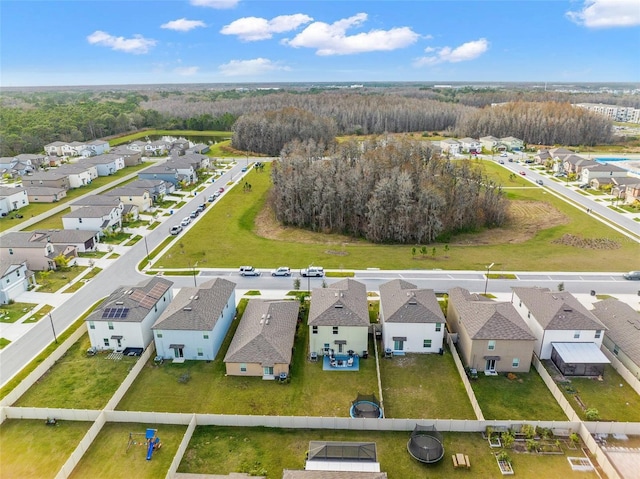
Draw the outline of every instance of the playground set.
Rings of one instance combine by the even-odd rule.
[[[159,450],[162,445],[157,435],[157,429],[147,428],[145,433],[137,433],[129,432],[129,438],[127,448],[127,452],[132,445],[136,446],[138,445],[142,446],[146,446],[147,452],[146,460],[151,460],[152,458],[153,452]],[[142,435],[146,436],[144,441],[138,441],[134,436],[140,436]]]

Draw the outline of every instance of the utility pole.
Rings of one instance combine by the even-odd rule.
[[[491,264],[487,266],[486,278],[485,283],[484,295],[488,294],[487,293],[488,281],[489,277],[489,273],[491,269],[494,265],[496,263],[491,263]]]
[[[49,312],[48,314],[50,321],[53,333],[55,343],[58,344],[58,342],[53,322],[51,313]]]

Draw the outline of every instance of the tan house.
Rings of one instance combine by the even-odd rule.
[[[28,197],[30,203],[51,203],[59,201],[67,196],[66,194],[66,190],[62,188],[46,187],[27,187],[26,189]]]
[[[68,174],[62,172],[57,170],[48,170],[50,171],[36,172],[22,179],[23,186],[27,188],[32,186],[49,187],[57,188],[66,190],[70,190],[70,182]]]
[[[56,249],[52,243],[45,241],[40,241],[39,235],[29,232],[9,232],[3,236],[0,245],[0,260],[4,262],[15,263],[26,261],[28,269],[35,271],[44,271],[57,268],[54,259],[57,256]]]
[[[153,201],[152,195],[150,194],[149,190],[140,188],[134,188],[125,186],[112,189],[105,192],[101,195],[119,198],[123,205],[132,205],[137,207],[139,211],[146,211],[151,208]]]
[[[259,299],[250,299],[224,359],[227,375],[261,377],[265,379],[286,378],[289,374],[299,309],[299,302],[290,300],[274,301],[267,301]]]
[[[449,290],[449,296],[447,314],[447,324],[450,332],[457,334],[457,349],[464,363],[470,368],[490,374],[501,372],[528,372],[530,368],[535,338],[523,320],[510,302],[497,302],[478,294],[472,294],[467,290],[459,287]]]

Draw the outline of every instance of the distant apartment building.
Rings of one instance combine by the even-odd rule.
[[[585,109],[606,117],[614,121],[632,123],[640,123],[640,108],[627,107],[615,105],[587,103],[579,103],[573,105],[573,106]]]

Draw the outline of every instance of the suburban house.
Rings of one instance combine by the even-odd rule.
[[[618,358],[622,363],[636,378],[640,379],[640,313],[628,304],[612,297],[593,304],[593,314],[607,327],[602,344]]]
[[[96,195],[86,195],[72,202],[70,205],[72,211],[88,206],[101,207],[116,207],[123,211],[124,206],[122,202],[119,198],[102,194],[98,194]]]
[[[482,149],[482,145],[480,141],[472,138],[467,137],[458,140],[460,147],[460,151],[464,153],[481,153]]]
[[[9,213],[29,205],[29,200],[27,190],[22,187],[10,187],[0,186],[0,214],[5,217]]]
[[[309,330],[309,351],[322,355],[330,355],[332,350],[337,354],[345,355],[351,350],[358,354],[367,352],[368,348],[369,319],[366,286],[355,280],[348,278],[332,284],[325,288],[317,288],[312,291],[308,321]]]
[[[128,188],[132,188],[143,189],[149,191],[153,202],[161,200],[165,195],[174,191],[174,185],[166,182],[160,179],[150,180],[145,180],[139,179],[129,183],[126,185]]]
[[[595,166],[599,164],[593,160],[587,159],[580,156],[574,154],[570,154],[561,159],[563,166],[563,171],[569,173],[573,173],[579,175],[583,167],[588,166]]]
[[[74,164],[65,164],[59,167],[58,166],[58,171],[63,174],[67,175],[70,188],[79,188],[91,184],[92,181],[98,177],[97,168],[93,165],[85,165],[78,163]]]
[[[196,153],[192,153],[186,154],[185,155],[180,158],[179,157],[179,161],[184,162],[190,164],[195,170],[202,169],[209,169],[210,165],[210,157],[200,154]]]
[[[36,170],[37,166],[32,165],[31,160],[20,160],[16,157],[4,157],[0,159],[0,172],[3,175],[9,175],[14,178],[24,176]]]
[[[120,287],[110,294],[99,307],[86,318],[91,345],[98,350],[110,350],[123,351],[127,348],[145,349],[153,339],[151,327],[170,304],[173,298],[172,282],[157,275],[133,287],[127,286]]]
[[[46,165],[48,166],[48,161],[46,156],[42,154],[21,153],[15,156],[15,160],[16,159],[21,162],[26,163],[32,166],[36,169]]]
[[[633,176],[627,176],[625,177],[612,177],[611,180],[612,184],[611,193],[615,197],[626,200],[624,202],[629,204],[638,199],[640,199],[640,178]],[[633,193],[634,189],[637,193],[634,197]],[[630,201],[628,198],[630,192]]]
[[[10,261],[0,260],[0,304],[6,304],[13,300],[15,301],[20,294],[28,290],[31,286],[35,286],[35,276],[33,272],[28,269],[26,261]]]
[[[49,242],[62,251],[67,251],[67,256],[69,253],[68,248],[73,247],[76,252],[88,252],[96,250],[99,239],[99,231],[71,230],[56,230],[37,230],[33,231],[32,241],[44,241]],[[74,258],[78,254],[73,254]]]
[[[156,321],[152,327],[157,355],[165,359],[171,359],[175,362],[182,362],[187,359],[192,360],[214,360],[236,314],[235,291],[235,283],[221,278],[216,278],[196,287],[187,287],[181,288],[171,305]]]
[[[61,188],[45,187],[39,187],[26,187],[27,195],[30,203],[51,203],[59,201],[67,196],[67,191]]]
[[[455,340],[458,351],[464,363],[469,367],[490,375],[499,372],[529,372],[535,339],[527,325],[519,315],[510,302],[494,301],[480,294],[471,294],[468,290],[457,287],[449,290],[447,314],[447,324],[450,332],[458,336]]]
[[[175,186],[179,184],[179,175],[177,169],[166,165],[166,163],[161,163],[163,164],[156,165],[146,168],[138,173],[138,178],[142,180],[161,180],[165,182],[170,183]]]
[[[57,256],[56,249],[52,243],[39,241],[37,237],[35,239],[33,233],[29,232],[9,232],[4,235],[0,244],[0,260],[4,262],[17,263],[26,262],[29,269],[35,271],[46,271],[52,269],[56,269],[56,265],[54,259]]]
[[[138,211],[146,211],[150,209],[153,203],[152,197],[147,189],[133,188],[128,185],[119,187],[106,191],[102,194],[103,196],[114,197],[118,198],[122,203],[124,205],[133,205],[137,207]]]
[[[23,186],[26,187],[32,186],[51,187],[67,190],[70,189],[69,179],[68,175],[56,169],[55,170],[41,171],[43,172],[38,171],[22,179]]]
[[[185,150],[185,154],[196,153],[200,154],[204,154],[208,153],[210,150],[210,146],[202,143],[198,143]]]
[[[499,143],[500,145],[500,140],[497,138],[493,136],[484,136],[486,137],[481,137],[480,136],[479,141],[484,149],[490,152],[498,149]]]
[[[108,153],[81,159],[77,164],[80,165],[86,165],[95,166],[98,176],[109,176],[124,168],[125,166],[124,156],[123,155]]]
[[[590,183],[595,179],[602,178],[623,177],[627,177],[627,170],[614,165],[603,163],[597,163],[596,165],[582,166],[580,174],[582,183]]]
[[[110,147],[108,141],[97,139],[89,142],[85,143],[85,148],[90,150],[93,155],[100,155],[110,152]]]
[[[134,166],[138,165],[142,163],[142,152],[133,150],[124,145],[121,145],[111,150],[111,154],[116,154],[123,157],[125,166]]]
[[[242,318],[235,333],[224,360],[227,375],[242,376],[255,376],[264,379],[272,379],[289,376],[299,308],[299,302],[290,300],[272,301],[257,299],[251,299],[248,303]]]
[[[564,375],[598,376],[604,373],[604,365],[610,362],[600,350],[606,328],[603,323],[580,303],[574,296],[567,292],[555,292],[547,288],[531,287],[513,287],[512,292],[512,303],[531,330],[536,339],[533,352],[542,360],[550,358]]]
[[[122,228],[122,211],[119,207],[99,206],[84,206],[68,213],[62,216],[63,229],[71,229],[97,231],[103,232],[110,231],[115,231]]]
[[[391,350],[394,355],[408,353],[439,353],[443,347],[445,317],[439,305],[433,289],[418,289],[416,285],[400,279],[396,279],[380,285],[380,320],[382,324],[382,337],[385,350]]]
[[[44,146],[44,149],[47,155],[56,156],[63,156],[63,152],[62,149],[66,144],[66,143],[59,141],[55,141]]]
[[[534,161],[534,163],[543,165],[547,163],[547,162],[551,162],[556,163],[548,150],[544,149],[543,150],[539,150],[533,157]]]
[[[447,153],[451,155],[456,155],[461,152],[461,146],[460,142],[451,138],[447,138],[449,139],[440,140],[439,145],[443,153]]]
[[[506,146],[509,151],[520,151],[524,148],[524,144],[523,140],[511,136],[500,138],[500,143]]]
[[[169,160],[165,163],[165,167],[174,168],[178,175],[178,181],[180,181],[188,184],[192,184],[196,182],[198,178],[197,173],[196,162],[185,158],[186,157],[174,158]]]

